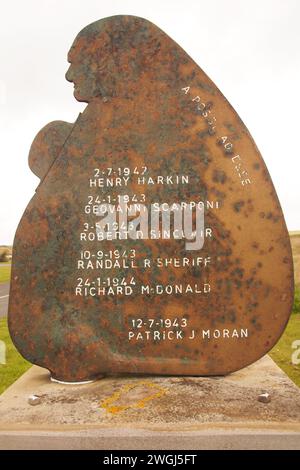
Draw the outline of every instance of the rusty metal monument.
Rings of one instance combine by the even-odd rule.
[[[251,136],[237,114],[215,85],[186,53],[159,28],[145,19],[129,16],[115,16],[98,21],[84,28],[77,36],[69,52],[66,79],[74,84],[74,98],[89,104],[73,124],[55,120],[38,133],[30,149],[29,166],[41,181],[18,226],[14,243],[9,312],[9,327],[14,343],[22,355],[30,361],[48,369],[54,379],[69,382],[88,381],[105,374],[118,373],[184,375],[223,375],[244,367],[260,358],[274,346],[287,324],[293,300],[293,272],[290,242],[280,205],[266,166]]]

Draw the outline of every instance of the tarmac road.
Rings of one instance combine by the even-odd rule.
[[[9,287],[10,283],[8,282],[6,283],[1,283],[0,286],[0,318],[7,316],[8,305],[9,293]]]

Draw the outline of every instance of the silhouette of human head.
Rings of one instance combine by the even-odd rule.
[[[161,30],[150,22],[139,17],[122,15],[102,19],[87,26],[77,36],[68,54],[69,68],[66,74],[66,79],[74,84],[74,96],[78,101],[89,102],[97,97],[107,97],[117,96],[130,97],[135,93],[134,89],[145,75],[155,74],[155,62],[162,53],[160,38],[167,37]]]

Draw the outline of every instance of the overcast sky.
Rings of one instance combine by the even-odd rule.
[[[63,78],[68,66],[66,56],[76,34],[86,25],[101,18],[117,14],[131,14],[144,17],[152,21],[182,46],[217,85],[236,110],[252,134],[266,162],[282,205],[289,230],[300,230],[300,157],[299,153],[300,131],[299,111],[300,107],[300,0],[83,0],[11,0],[1,4],[0,26],[0,127],[1,131],[0,228],[0,244],[11,244],[18,222],[38,183],[38,179],[32,174],[27,164],[28,151],[35,134],[46,124],[55,119],[73,122],[86,105],[73,99],[73,87]]]

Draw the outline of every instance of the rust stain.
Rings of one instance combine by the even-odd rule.
[[[84,28],[75,39],[68,56],[70,64],[66,77],[74,86],[74,97],[88,105],[74,123],[55,121],[46,125],[34,139],[29,156],[29,167],[42,180],[19,222],[14,242],[8,319],[11,336],[17,348],[26,359],[50,370],[53,377],[64,382],[87,381],[102,375],[120,373],[178,375],[224,375],[251,364],[269,351],[280,337],[288,321],[293,301],[293,268],[290,241],[281,208],[267,168],[247,129],[220,91],[201,69],[171,38],[149,21],[131,16],[115,16],[98,21]],[[213,208],[205,207],[205,227],[211,229],[212,236],[207,235],[202,250],[186,251],[185,240],[165,239],[92,241],[85,233],[95,234],[95,213],[84,211],[90,200],[117,198],[120,194],[145,200],[147,205],[154,203],[213,202]],[[131,170],[128,185],[107,187],[108,168],[112,169],[112,183],[126,168]],[[144,167],[154,183],[140,184],[138,180]],[[108,280],[124,280],[120,290],[108,288]],[[176,176],[187,176],[190,184],[174,183]],[[98,281],[105,294],[90,295]],[[158,183],[158,177],[173,177],[173,183]],[[145,258],[152,261],[151,269],[144,266]],[[90,265],[81,255],[90,252]],[[82,293],[75,294],[79,281],[82,285]],[[141,295],[142,285],[149,286],[149,291]],[[104,263],[107,256],[112,263],[111,268]],[[91,178],[96,184],[89,187]],[[130,330],[135,335],[129,339]]]

